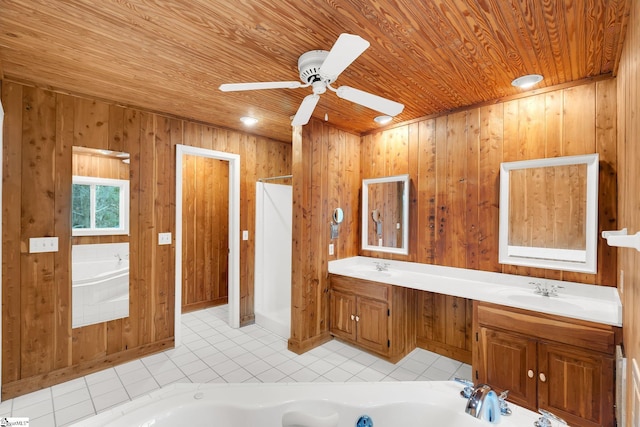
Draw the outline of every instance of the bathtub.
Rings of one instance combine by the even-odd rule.
[[[375,427],[425,426],[458,427],[489,426],[488,421],[478,420],[464,412],[466,400],[459,396],[462,385],[449,381],[430,381],[424,382],[335,383],[217,384],[174,384],[80,422],[77,426],[96,427],[137,426],[172,427],[176,426],[245,427],[253,426],[276,427],[356,427],[359,418],[366,415],[371,418]],[[532,426],[539,416],[529,410],[510,404],[512,415],[501,417],[499,425],[503,427],[521,427]]]

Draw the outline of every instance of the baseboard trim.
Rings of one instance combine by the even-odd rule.
[[[302,354],[331,340],[332,338],[328,331],[321,334],[308,339],[302,341],[291,338],[288,341],[288,349],[293,352],[297,354]]]

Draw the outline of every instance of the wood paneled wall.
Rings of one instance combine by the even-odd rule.
[[[617,78],[618,100],[618,154],[619,170],[618,177],[619,195],[618,204],[620,221],[618,228],[628,227],[629,234],[640,231],[640,193],[639,189],[640,177],[640,122],[638,118],[640,103],[640,0],[633,0],[630,13],[626,38]],[[619,271],[616,276],[619,281],[618,285],[623,301],[623,343],[628,360],[627,391],[627,423],[625,427],[633,427],[631,418],[632,398],[632,360],[640,366],[640,252],[633,249],[622,248],[618,250],[619,262]]]
[[[228,255],[229,241],[228,236],[229,226],[229,165],[227,161],[190,155],[184,155],[183,160],[183,212],[182,216],[183,244],[182,271],[182,309],[184,313],[228,302]]]
[[[307,126],[294,128],[292,169],[293,179],[293,207],[292,230],[293,239],[292,276],[292,316],[289,349],[301,353],[331,338],[328,333],[329,308],[327,261],[358,255],[359,239],[359,190],[361,185],[360,174],[360,138],[356,135],[341,131],[323,122],[313,119]],[[330,240],[330,223],[333,211],[340,206],[344,211],[344,219],[339,228],[339,238]],[[334,256],[328,256],[329,243],[334,243]]]
[[[501,162],[559,156],[600,153],[599,195],[599,231],[615,229],[617,225],[617,209],[616,82],[612,78],[516,98],[511,100],[408,123],[360,137],[359,161],[362,179],[409,173],[411,178],[409,255],[382,254],[359,249],[359,241],[349,241],[348,251],[336,252],[339,259],[357,252],[361,255],[448,266],[612,286],[616,284],[616,253],[600,238],[598,250],[598,271],[596,275],[504,265],[498,264],[499,186],[499,167]],[[327,206],[325,194],[339,184],[339,191],[355,193],[360,187],[360,181],[339,180],[326,162],[337,154],[333,145],[343,134],[325,123],[313,122],[294,132],[293,146],[294,202],[294,238],[292,336],[288,346],[295,351],[303,351],[326,339],[326,264],[327,226],[331,205]],[[419,345],[462,360],[470,360],[471,303],[463,298],[439,297],[421,291],[415,296],[419,316],[417,328]],[[355,231],[359,226],[359,216],[347,216],[342,226]],[[354,198],[342,199],[342,208],[358,212]],[[345,160],[358,162],[358,153],[346,154]]]
[[[242,167],[240,227],[249,231],[250,240],[241,242],[241,256],[241,324],[253,320],[253,286],[255,207],[255,181],[260,177],[289,174],[291,170],[291,146],[285,143],[154,114],[4,81],[2,85],[2,101],[5,111],[3,147],[3,297],[2,398],[8,398],[57,383],[172,346],[174,333],[174,245],[157,246],[158,232],[175,232],[175,144],[182,144],[240,154]],[[129,152],[131,156],[130,171],[131,208],[130,247],[130,317],[76,329],[71,328],[71,238],[70,213],[72,157],[72,145]],[[29,237],[58,236],[60,250],[56,253],[28,254]]]
[[[616,80],[608,79],[477,108],[416,122],[364,136],[362,140],[361,166],[364,178],[409,173],[412,181],[410,216],[411,236],[409,256],[392,255],[393,258],[423,263],[616,286],[616,253],[600,239],[598,251],[598,275],[503,265],[498,264],[499,168],[500,162],[592,153],[600,154],[599,230],[608,230],[616,226]],[[363,255],[391,257],[373,252],[361,251]]]

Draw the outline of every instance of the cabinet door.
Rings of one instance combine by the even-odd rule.
[[[389,338],[388,332],[389,326],[388,303],[372,299],[359,297],[357,300],[357,310],[358,320],[356,324],[357,332],[357,340],[359,344],[373,351],[383,354],[387,354],[389,350],[388,338]]]
[[[491,385],[498,393],[509,389],[509,400],[515,403],[533,410],[537,412],[537,390],[536,383],[537,379],[536,364],[536,340],[523,336],[481,327],[479,331],[480,335],[478,349],[478,366],[476,370],[477,382]]]
[[[332,290],[330,294],[330,332],[336,336],[353,341],[356,341],[356,330],[355,326],[356,322],[352,318],[356,313],[356,297],[353,295],[340,292],[341,291]]]
[[[613,376],[614,368],[614,362],[613,358],[583,349],[548,343],[539,343],[539,404],[541,408],[546,409],[563,418],[571,425],[586,426],[604,426],[608,427],[614,425],[614,380]]]

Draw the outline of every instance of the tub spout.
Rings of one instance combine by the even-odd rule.
[[[500,418],[500,406],[497,394],[486,384],[482,384],[475,388],[468,401],[465,412],[479,419],[483,419],[492,423],[498,423]]]

